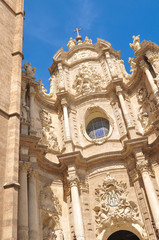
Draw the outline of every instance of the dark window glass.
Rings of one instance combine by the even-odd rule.
[[[107,120],[104,118],[99,117],[97,118],[96,118],[90,121],[88,125],[87,126],[86,131],[88,135],[91,139],[99,139],[104,137],[108,135],[109,131],[109,124],[108,120]]]

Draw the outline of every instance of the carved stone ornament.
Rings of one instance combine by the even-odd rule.
[[[92,44],[92,40],[90,39],[86,36],[84,43],[85,44]]]
[[[42,125],[42,129],[41,133],[42,137],[41,138],[40,143],[45,145],[49,148],[47,149],[50,150],[59,151],[58,142],[57,143],[57,138],[54,133],[54,128],[52,122],[51,114],[47,112],[44,110],[43,109],[40,113],[40,118]]]
[[[131,44],[130,42],[130,46],[134,51],[135,53],[137,51],[141,48],[140,43],[140,37],[139,39],[140,35],[137,36],[133,36],[132,39],[133,37],[133,43]]]
[[[62,209],[58,199],[53,193],[49,185],[45,185],[41,191],[40,192],[39,200],[40,204],[41,214],[42,224],[43,236],[43,240],[55,240],[57,236],[56,237],[55,231],[60,229],[60,226],[59,217],[62,213]]]
[[[90,66],[87,64],[82,64],[77,75],[72,87],[76,90],[76,93],[80,94],[86,94],[92,92],[100,91],[104,91],[106,87],[106,83],[104,77],[100,75],[94,67]]]
[[[126,183],[120,182],[118,182],[113,176],[112,178],[108,172],[104,180],[102,185],[97,185],[99,186],[95,189],[96,201],[98,202],[94,209],[95,213],[96,229],[97,240],[99,235],[100,235],[104,232],[111,227],[116,226],[118,225],[120,228],[120,224],[124,224],[122,223],[133,225],[138,227],[135,228],[142,228],[144,234],[142,235],[145,235],[145,231],[142,227],[143,223],[141,221],[139,217],[139,212],[137,206],[133,201],[128,199],[127,196],[128,192],[126,192],[127,188]]]
[[[146,88],[145,87],[141,87],[138,91],[137,95],[138,103],[140,104],[138,118],[141,123],[142,127],[143,127],[144,133],[145,134],[149,133],[150,131],[154,129],[153,121],[154,123],[158,118],[157,109],[157,105],[154,99],[151,99],[151,97],[148,93]]]
[[[36,69],[36,68],[33,67],[32,69],[30,61],[27,65],[27,61],[26,61],[23,66],[23,67],[25,70],[26,75],[29,77],[34,78],[35,73]]]
[[[76,40],[71,37],[67,45],[69,49],[69,50],[73,48],[76,44]]]

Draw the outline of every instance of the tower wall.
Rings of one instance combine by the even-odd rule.
[[[0,239],[17,239],[16,235],[17,213],[16,209],[17,207],[17,198],[18,175],[19,145],[19,130],[20,112],[21,78],[22,56],[23,21],[24,13],[24,0],[2,0],[0,3],[0,30],[1,34],[0,39],[0,60],[1,64],[0,69],[0,80],[1,84],[0,91],[0,148],[1,155],[0,164],[1,187],[0,185],[0,204],[1,208],[0,213]]]

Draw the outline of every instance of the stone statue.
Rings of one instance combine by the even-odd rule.
[[[29,120],[29,108],[24,101],[22,104],[21,113],[22,121],[24,122],[28,122]]]
[[[130,46],[134,51],[135,52],[139,50],[141,48],[140,43],[140,37],[139,39],[140,35],[136,36],[131,37],[133,38],[133,43],[131,44],[132,43],[129,44]]]
[[[67,45],[69,49],[69,50],[73,48],[76,44],[76,40],[71,37]]]
[[[87,35],[84,42],[86,44],[92,44],[92,40],[90,39],[88,39]]]
[[[36,69],[36,68],[33,67],[32,69],[30,61],[27,65],[27,61],[26,61],[23,66],[23,67],[25,70],[26,75],[29,77],[34,78],[35,73]]]

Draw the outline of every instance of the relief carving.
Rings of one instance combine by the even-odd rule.
[[[77,93],[86,94],[92,92],[100,91],[104,91],[106,87],[106,85],[104,77],[99,74],[96,70],[96,69],[91,66],[90,66],[86,64],[82,64],[80,68],[79,67],[79,72],[76,76],[76,78],[74,82],[72,87],[76,90]]]
[[[139,214],[139,212],[137,206],[133,201],[128,199],[127,194],[128,194],[127,189],[126,183],[120,182],[118,182],[115,178],[110,176],[108,172],[105,178],[102,185],[97,185],[99,186],[95,189],[96,201],[98,202],[94,209],[95,213],[96,228],[96,232],[97,236],[98,236],[107,229],[113,226],[116,226],[124,223],[126,224],[130,224],[136,226],[137,229],[142,229],[143,235],[143,236],[147,236],[143,228],[143,224],[140,219]]]
[[[40,113],[40,118],[42,125],[42,130],[41,132],[42,136],[40,142],[40,143],[46,145],[50,151],[51,150],[59,151],[58,142],[57,143],[57,138],[54,133],[54,128],[52,122],[51,114],[47,112],[44,110],[43,109]]]
[[[157,111],[157,105],[154,99],[151,99],[151,97],[148,93],[146,88],[144,87],[143,87],[139,89],[137,95],[138,103],[140,104],[138,118],[141,123],[142,127],[143,127],[144,133],[145,134],[154,129],[154,127],[153,122],[157,120],[158,116]]]
[[[74,54],[73,56],[69,58],[68,62],[69,64],[75,61],[76,61],[86,58],[97,58],[98,56],[99,55],[95,52],[90,50],[81,50],[75,53]],[[87,40],[86,38],[87,43],[87,45],[89,40],[90,44],[89,42],[90,45],[91,43],[89,39]]]
[[[61,234],[60,224],[59,219],[59,217],[62,213],[62,209],[58,199],[53,193],[49,185],[45,185],[41,191],[40,190],[40,195],[39,197],[41,213],[42,224],[43,236],[43,240],[50,240],[55,239],[58,237],[56,233],[56,231],[60,233]]]

